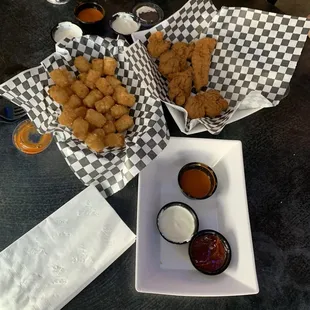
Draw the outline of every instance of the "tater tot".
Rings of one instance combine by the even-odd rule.
[[[116,128],[119,133],[121,133],[133,126],[134,122],[132,117],[126,114],[121,117],[114,123]]]
[[[75,137],[81,140],[85,140],[87,136],[89,127],[89,123],[87,121],[80,117],[77,117],[73,122],[72,129],[73,127],[73,133]]]
[[[103,139],[105,136],[105,131],[101,128],[97,128],[91,132],[95,134],[96,134]]]
[[[79,107],[75,109],[74,108],[75,113],[77,116],[78,117],[86,118],[85,117],[87,112],[87,108],[84,106],[80,106],[82,107]]]
[[[106,96],[111,95],[113,94],[114,90],[113,88],[105,78],[99,78],[96,82],[95,84],[98,89]]]
[[[81,106],[82,105],[82,101],[77,95],[73,94],[74,95],[71,95],[67,103],[66,102],[66,106],[68,106],[73,109],[74,109]]]
[[[116,119],[110,114],[112,113],[109,112],[105,113],[104,117],[105,116],[107,120],[108,121],[113,121]]]
[[[63,104],[65,104],[69,99],[69,97],[67,91],[63,88],[57,85],[53,85],[55,86],[50,87],[49,91],[48,91],[51,98],[58,103]]]
[[[84,73],[80,73],[78,76],[78,79],[82,81],[84,83],[85,83],[87,75],[87,74],[85,71]]]
[[[84,85],[82,81],[78,80],[75,80],[71,86],[71,88],[75,94],[79,97],[83,99],[88,95],[89,91],[88,87],[85,85]]]
[[[69,97],[73,94],[73,92],[71,88],[69,87],[71,86],[66,86],[68,87],[64,87],[64,89],[67,93]]]
[[[51,79],[55,82],[55,84],[61,87],[65,87],[70,85],[73,81],[73,79],[70,73],[65,69],[56,69],[52,71],[51,70],[50,75]]]
[[[102,151],[105,145],[104,142],[103,138],[101,138],[99,134],[92,132],[87,135],[87,137],[85,141],[86,144],[90,149],[95,151],[98,152]]]
[[[124,146],[124,139],[123,135],[116,133],[110,133],[104,137],[104,143],[106,147],[119,147]]]
[[[115,74],[115,70],[117,66],[117,61],[113,58],[109,57],[105,57],[107,58],[104,58],[103,75],[109,75],[113,76]]]
[[[95,106],[95,102],[103,98],[103,95],[99,90],[95,89],[94,89],[89,92],[89,93],[83,100],[83,102],[87,107],[92,108]]]
[[[88,72],[91,66],[87,59],[86,58],[82,56],[79,56],[75,58],[74,63],[75,67],[79,70],[78,71],[82,73],[83,72]]]
[[[129,114],[129,109],[127,107],[120,105],[115,104],[115,105],[111,107],[110,112],[111,116],[117,119],[126,114]]]
[[[110,84],[113,88],[115,88],[120,85],[121,85],[121,81],[119,81],[116,77],[112,76],[106,76],[106,79]]]
[[[135,96],[124,91],[118,91],[119,88],[116,88],[115,93],[115,98],[114,96],[116,102],[120,104],[128,107],[132,107],[135,103]]]
[[[102,99],[96,102],[95,103],[96,110],[101,113],[105,113],[109,111],[110,109],[115,103],[112,97],[111,96],[107,96]]]
[[[126,88],[120,85],[114,88],[113,98],[116,102],[117,101],[117,97],[122,93],[127,94],[128,92]]]
[[[106,122],[106,118],[100,113],[93,109],[88,109],[86,114],[85,119],[91,124],[101,129]]]
[[[86,78],[85,83],[86,86],[92,89],[93,89],[97,86],[95,84],[98,79],[100,78],[101,74],[97,71],[90,69],[87,74]]]
[[[103,71],[103,67],[104,63],[103,59],[93,59],[92,62],[92,70],[97,71],[101,74],[99,75],[101,75]]]
[[[114,125],[113,121],[109,120],[107,120],[107,121],[103,127],[103,131],[104,130],[106,134],[113,133],[117,132],[116,131],[115,125]]]
[[[58,122],[62,125],[66,126],[71,128],[73,122],[77,117],[77,116],[74,110],[69,108],[67,108],[63,110],[61,114],[58,118]]]

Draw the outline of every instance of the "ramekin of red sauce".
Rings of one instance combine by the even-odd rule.
[[[99,4],[95,2],[85,2],[80,4],[75,8],[74,13],[76,19],[80,22],[81,26],[90,26],[100,24],[103,19],[105,15],[105,11],[103,7]]]
[[[213,195],[217,187],[217,179],[216,175],[212,169],[208,165],[201,163],[197,162],[189,163],[182,167],[178,175],[178,180],[179,186],[182,191],[188,198],[195,199],[205,199]]]
[[[191,240],[189,246],[189,254],[191,262],[196,269],[201,272],[208,275],[217,275],[223,272],[229,266],[231,259],[231,250],[230,246],[228,242],[224,236],[218,232],[213,230],[203,230],[195,234]]]

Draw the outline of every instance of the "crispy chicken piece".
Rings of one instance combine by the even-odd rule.
[[[187,62],[185,58],[182,58],[178,56],[177,55],[174,51],[170,50],[161,55],[160,57],[159,64],[159,70],[162,75],[168,78],[169,74],[180,72],[186,70],[187,66]]]
[[[149,37],[148,42],[147,48],[149,53],[151,56],[156,58],[160,56],[163,53],[169,50],[171,43],[171,42],[164,40],[163,39],[163,33],[159,31],[158,31],[154,33]]]
[[[193,51],[195,47],[195,43],[192,43],[188,44],[184,42],[176,42],[176,43],[172,45],[172,51],[178,56],[185,59],[190,60],[192,56]]]
[[[193,119],[194,118],[200,118],[206,116],[208,116],[212,118],[220,115],[222,111],[226,110],[228,107],[228,102],[222,97],[218,91],[214,90],[209,90],[199,94],[193,97],[189,97],[186,103],[185,108],[187,110],[189,118]]]
[[[171,79],[168,85],[169,91],[168,90],[168,95],[171,100],[174,100],[177,105],[183,106],[190,95],[191,94],[192,82],[192,73],[193,71],[191,67],[186,70],[182,72],[171,74],[170,77]]]
[[[204,86],[208,84],[209,78],[209,72],[211,61],[211,55],[216,45],[217,41],[213,38],[206,37],[197,41],[192,55],[192,64],[194,72],[194,83],[197,93]]]

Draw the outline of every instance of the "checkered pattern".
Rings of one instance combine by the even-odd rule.
[[[83,36],[82,38],[70,40],[66,38],[56,46],[56,52],[43,60],[40,67],[31,69],[20,74],[0,86],[0,94],[26,109],[29,116],[36,125],[41,133],[52,130],[58,146],[66,161],[77,177],[86,185],[95,184],[105,198],[112,195],[121,189],[156,157],[166,146],[169,139],[169,135],[160,100],[154,99],[150,96],[148,83],[142,83],[140,77],[133,70],[135,63],[125,59],[123,52],[128,43],[123,40],[115,40],[93,36]],[[94,58],[101,58],[105,56],[112,56],[119,62],[116,71],[117,76],[127,88],[129,92],[136,95],[136,105],[131,109],[131,113],[134,118],[134,126],[127,132],[125,140],[126,144],[125,148],[113,149],[107,149],[102,153],[98,154],[93,152],[83,143],[74,137],[70,129],[58,124],[57,119],[61,111],[58,104],[53,102],[47,94],[48,87],[53,84],[47,73],[61,66],[76,74],[77,70],[73,65],[74,57],[83,55],[90,61]]]
[[[229,8],[223,7],[218,13],[211,1],[197,0],[190,0],[180,10],[145,34],[137,33],[133,35],[134,40],[139,40],[145,44],[152,32],[163,31],[166,39],[174,43],[178,41],[190,42],[206,36],[211,36],[218,40],[213,56],[209,75],[210,79],[208,87],[220,91],[221,95],[229,101],[229,108],[220,116],[212,119],[206,118],[195,120],[189,120],[184,109],[185,129],[189,133],[198,123],[202,123],[210,133],[217,134],[222,130],[242,102],[250,92],[255,91],[261,92],[273,105],[277,105],[284,96],[295,69],[307,36],[310,25],[306,19],[245,8]],[[152,82],[154,89],[161,88],[164,92],[167,88],[166,81],[157,74],[147,75]],[[157,96],[175,109],[181,110],[168,99],[166,93],[161,93]],[[146,61],[146,56],[142,55],[143,61]],[[144,53],[141,48],[140,53]]]

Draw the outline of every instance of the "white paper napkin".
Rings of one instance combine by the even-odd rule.
[[[0,253],[0,309],[11,310],[20,310],[24,309],[39,310],[61,309],[65,305],[91,282],[135,242],[135,236],[93,185],[83,191],[7,248]]]

